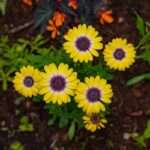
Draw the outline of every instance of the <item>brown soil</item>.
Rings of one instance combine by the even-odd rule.
[[[0,150],[9,150],[9,146],[12,142],[17,140],[22,142],[25,146],[25,150],[64,150],[85,150],[139,150],[134,141],[130,138],[126,140],[125,135],[129,133],[140,132],[144,130],[146,123],[150,116],[150,83],[145,81],[138,84],[132,87],[127,87],[126,84],[127,80],[136,75],[150,70],[148,64],[138,61],[127,71],[125,72],[116,72],[115,78],[112,82],[114,93],[113,101],[111,106],[112,110],[109,117],[109,122],[105,129],[98,131],[94,134],[92,134],[84,130],[77,131],[76,138],[72,141],[68,141],[66,134],[67,134],[66,129],[60,129],[56,126],[50,127],[47,126],[48,115],[44,109],[42,104],[38,104],[31,101],[22,101],[19,105],[16,101],[18,96],[10,84],[8,91],[7,92],[0,91]],[[135,26],[135,19],[133,14],[133,10],[137,10],[141,16],[148,20],[150,19],[150,0],[130,0],[126,1],[118,0],[112,0],[112,6],[115,17],[115,22],[112,24],[98,27],[104,37],[105,42],[109,41],[113,38],[118,36],[125,37],[130,41],[136,44],[139,36]],[[29,38],[35,34],[34,29],[32,25],[25,29],[14,34],[10,32],[15,28],[28,22],[32,22],[33,18],[33,10],[19,5],[12,0],[10,0],[9,3],[6,16],[0,18],[0,34],[9,33],[10,38],[14,40],[19,37],[24,37]],[[19,121],[20,116],[27,115],[30,119],[34,126],[35,131],[31,133],[24,133],[16,131]],[[150,142],[147,142],[148,146],[145,150],[150,150]],[[20,111],[19,115],[16,114]]]

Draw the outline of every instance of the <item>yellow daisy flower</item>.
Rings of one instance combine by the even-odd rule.
[[[60,105],[64,103],[66,103],[70,102],[70,96],[73,96],[74,94],[74,90],[76,89],[78,81],[77,77],[77,73],[72,71],[74,70],[73,69],[69,69],[68,65],[66,64],[61,63],[58,67],[55,64],[51,64],[47,65],[44,67],[45,73],[43,73],[43,77],[40,84],[40,94],[44,95],[44,101],[47,103],[51,102],[55,104],[56,103]]]
[[[104,128],[106,126],[104,124],[108,123],[107,122],[107,120],[103,118],[101,118],[99,114],[92,114],[84,116],[83,117],[83,121],[86,129],[92,132],[94,132],[98,129]]]
[[[111,43],[110,41],[106,46],[104,50],[104,59],[107,65],[111,68],[117,70],[123,71],[127,68],[128,68],[135,62],[136,52],[134,47],[133,44],[127,43],[127,40],[125,39],[119,38],[115,38],[117,39],[113,39]]]
[[[38,90],[39,82],[41,79],[41,72],[36,69],[35,69],[31,66],[27,66],[26,68],[25,66],[20,69],[20,72],[16,72],[16,74],[13,81],[14,85],[14,87],[16,90],[17,91],[21,94],[26,97],[30,97],[35,96],[38,94]]]
[[[102,41],[102,37],[100,36],[98,36],[98,32],[91,26],[88,26],[84,24],[82,25],[77,26],[79,27],[74,27],[74,28],[69,30],[68,32],[64,37],[66,41],[64,44],[64,48],[67,53],[71,55],[70,56],[75,62],[79,61],[80,62],[85,62],[92,61],[94,56],[99,56],[98,50],[102,49],[103,46],[101,42]]]
[[[94,77],[96,78],[92,77],[86,77],[85,79],[85,83],[79,83],[78,87],[76,91],[76,94],[75,99],[78,104],[78,107],[82,108],[84,112],[91,113],[98,113],[105,110],[105,106],[104,105],[105,103],[108,104],[111,102],[111,98],[113,94],[112,92],[111,85],[109,84],[107,84],[106,80],[101,78],[98,76]]]

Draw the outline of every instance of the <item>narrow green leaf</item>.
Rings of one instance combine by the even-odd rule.
[[[68,137],[71,141],[74,137],[75,135],[75,129],[76,127],[75,124],[74,120],[71,124],[71,125],[68,131]]]
[[[148,80],[150,80],[150,73],[146,73],[141,75],[131,78],[133,79],[128,80],[127,85],[128,86],[134,85],[135,84],[139,82],[147,79]]]
[[[143,135],[145,139],[149,139],[150,137],[150,119],[147,124],[147,126],[145,130]]]
[[[54,1],[53,3],[51,3],[47,0],[42,3],[44,4],[41,4],[41,6],[37,8],[36,12],[35,13],[35,27],[41,27],[41,31],[44,31],[46,25],[48,21],[51,17],[53,15],[54,7],[55,9],[54,5]]]
[[[7,0],[1,0],[0,3],[0,11],[2,15],[5,15],[6,11],[6,8]]]
[[[136,26],[141,36],[144,36],[145,34],[145,24],[143,18],[137,14],[136,16],[137,18],[136,22]]]
[[[135,138],[135,140],[140,147],[145,147],[146,145],[143,137],[141,136],[139,136]]]

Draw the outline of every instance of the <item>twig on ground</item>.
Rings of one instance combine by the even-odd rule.
[[[14,28],[9,31],[8,30],[8,34],[14,34],[23,30],[33,25],[34,23],[34,21],[32,20],[28,22],[27,22],[22,25],[18,26]]]

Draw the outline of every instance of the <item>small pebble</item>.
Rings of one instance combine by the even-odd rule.
[[[25,104],[26,108],[29,109],[30,109],[32,104],[31,101],[26,101]]]
[[[129,140],[131,136],[131,134],[129,133],[124,133],[123,136],[124,141],[125,140]]]
[[[125,19],[123,17],[119,17],[118,19],[118,23],[123,23]]]

